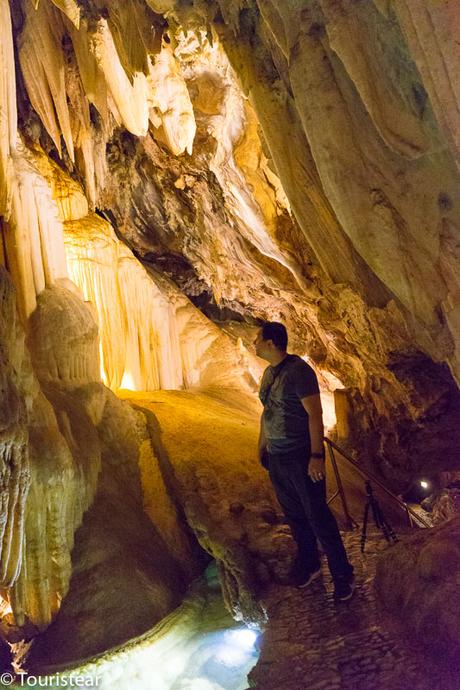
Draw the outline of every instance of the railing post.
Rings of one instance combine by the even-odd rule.
[[[356,460],[351,457],[346,451],[338,446],[326,436],[325,441],[330,449],[331,456],[331,460],[334,460],[332,453],[332,449],[337,450],[343,458],[347,461],[366,479],[370,479],[405,512],[412,526],[422,526],[426,528],[432,527],[430,523],[429,523],[417,513],[412,510],[409,505],[402,500],[386,487],[381,480],[358,464]],[[335,466],[333,470],[337,470]]]
[[[346,526],[348,530],[352,530],[358,526],[357,522],[353,519],[349,512],[347,504],[344,490],[340,475],[332,447],[329,443],[326,442],[329,452],[329,454],[337,485],[337,492],[340,496],[346,521]]]
[[[410,528],[414,526],[414,524],[413,520],[409,507],[405,501],[404,503],[408,520]]]

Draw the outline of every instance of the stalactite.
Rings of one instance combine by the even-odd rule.
[[[114,390],[121,388],[140,390],[173,389],[212,385],[247,385],[244,381],[247,354],[236,351],[233,342],[202,315],[179,291],[172,283],[153,272],[148,273],[131,252],[116,236],[110,224],[96,215],[65,223],[65,240],[69,274],[75,284],[79,286],[86,300],[94,305],[98,321],[101,341],[100,352],[102,378]],[[222,367],[223,358],[234,364],[228,368]]]
[[[78,22],[72,20],[73,12],[65,12],[69,20],[45,0],[35,9],[29,0],[26,4],[26,21],[19,39],[19,58],[28,94],[32,104],[54,142],[58,152],[62,156],[61,133],[71,160],[76,160],[84,175],[87,193],[91,205],[95,205],[98,186],[103,185],[105,169],[105,143],[111,131],[106,81],[89,49],[89,39],[85,23],[80,27]],[[90,122],[89,103],[94,103],[101,116],[99,130]],[[73,47],[64,58],[62,47],[66,32],[70,35]],[[61,3],[55,3],[64,11]]]
[[[148,74],[148,56],[150,49],[154,47],[156,34],[155,28],[136,0],[126,0],[122,3],[111,3],[108,13],[108,25],[116,47],[117,53],[124,70],[131,82],[137,73]]]
[[[47,156],[39,146],[35,146],[33,150],[33,159],[37,168],[49,187],[53,201],[55,202],[57,209],[59,220],[63,221],[72,220],[77,220],[86,216],[89,212],[89,206],[88,201],[79,183],[77,182],[67,174],[53,161]]]
[[[126,355],[125,312],[120,307],[120,298],[116,267],[118,263],[117,241],[111,232],[109,224],[98,216],[93,215],[81,220],[66,222],[65,238],[67,258],[70,277],[81,289],[85,300],[93,304],[97,313],[100,336],[101,373],[106,384],[115,390],[120,387],[125,367]]]
[[[22,143],[18,143],[17,150],[14,160],[14,170],[15,174],[13,190],[12,211],[8,227],[5,233],[5,239],[9,263],[13,278],[18,289],[18,306],[24,318],[28,317],[36,306],[36,297],[47,285],[51,285],[60,278],[65,278],[67,274],[64,250],[62,224],[59,219],[57,206],[52,198],[50,188],[38,169],[33,155],[29,153]]]
[[[305,7],[284,3],[274,12],[265,11],[274,3],[258,0],[240,18],[242,22],[221,32],[234,66],[252,100],[277,169],[296,216],[312,248],[312,254],[335,282],[349,283],[367,300],[384,305],[394,296],[406,314],[408,328],[418,347],[435,359],[447,360],[458,380],[459,370],[454,351],[458,352],[457,316],[449,306],[448,287],[438,267],[440,228],[448,215],[451,226],[458,227],[458,175],[432,108],[395,18],[379,13],[373,4],[330,3],[326,0]],[[362,58],[363,51],[350,51],[346,36],[352,26],[360,36],[377,31],[380,43],[369,61]],[[236,5],[222,0],[218,3],[227,24]],[[400,118],[395,103],[399,103],[402,114]]]
[[[108,93],[105,78],[90,50],[90,40],[87,30],[87,22],[83,21],[78,31],[70,22],[66,22],[66,27],[71,39],[74,53],[67,67],[67,77],[72,86],[68,90],[68,95],[72,108],[72,130],[76,153],[76,162],[84,180],[86,196],[92,209],[96,204],[99,190],[103,188],[106,172],[106,145],[115,124],[114,112],[116,107],[110,108],[111,100]],[[90,120],[90,103],[100,114],[96,125]]]
[[[185,54],[185,73],[191,75],[191,89],[198,91],[196,106],[198,111],[204,107],[203,103],[208,101],[207,107],[211,109],[207,131],[214,136],[217,145],[209,167],[215,174],[226,197],[227,206],[232,209],[242,236],[263,255],[271,258],[290,271],[301,288],[304,284],[301,267],[295,257],[281,251],[276,241],[276,223],[279,215],[290,206],[282,191],[277,194],[282,203],[277,204],[276,193],[267,183],[265,172],[268,167],[266,158],[262,151],[257,133],[252,132],[252,140],[246,145],[257,158],[253,171],[248,163],[249,156],[239,156],[240,167],[237,162],[238,147],[243,144],[244,137],[251,137],[251,118],[255,116],[242,98],[237,79],[219,42],[212,45],[207,40],[203,40],[195,62]],[[222,99],[213,109],[211,105],[213,96]],[[214,81],[209,85],[205,84],[212,74]],[[187,54],[187,44],[185,40],[183,50]],[[181,44],[176,51],[181,55]]]
[[[0,121],[0,215],[8,216],[10,208],[11,196],[11,180],[13,175],[11,155],[15,148],[17,137],[17,115],[15,69],[11,20],[8,0],[0,0],[0,102],[2,106]]]
[[[24,79],[30,100],[53,140],[61,156],[61,132],[70,157],[74,161],[74,148],[72,136],[71,121],[67,100],[65,77],[65,66],[62,45],[64,26],[61,13],[46,1],[41,3],[36,11],[31,0],[25,0],[25,23],[19,39],[19,58]]]
[[[45,0],[35,10],[32,0],[26,0],[26,21],[19,40],[19,57],[29,97],[61,156],[61,133],[71,160],[76,159],[84,174],[87,193],[92,206],[96,204],[97,191],[104,182],[105,144],[111,131],[111,119],[126,127],[133,135],[142,136],[146,134],[149,122],[149,108],[152,121],[159,129],[158,137],[163,140],[174,154],[191,152],[196,129],[192,106],[185,83],[171,50],[166,44],[159,53],[155,31],[151,26],[150,35],[131,5],[127,8],[113,8],[108,21],[101,18],[94,29],[89,32],[86,19],[79,24],[66,19]],[[65,31],[70,35],[76,62],[71,54],[64,62],[62,46]],[[101,116],[98,130],[91,124],[89,116],[89,103],[93,103]],[[129,27],[123,20],[129,8]],[[64,12],[63,3],[56,3]]]
[[[124,125],[131,133],[141,137],[147,133],[149,119],[148,108],[148,86],[146,76],[138,72],[134,75],[131,83],[120,61],[113,38],[106,20],[102,18],[98,23],[96,30],[91,36],[91,45],[98,65],[103,73],[113,101]]]
[[[77,29],[79,29],[80,19],[80,8],[75,0],[51,0],[69,19],[73,23]]]
[[[112,389],[127,388],[139,390],[175,389],[199,384],[202,365],[197,365],[202,354],[216,338],[219,331],[207,328],[195,341],[191,333],[187,340],[185,336],[194,307],[165,283],[160,289],[126,247],[118,240],[109,224],[97,216],[90,216],[83,220],[66,223],[66,247],[70,276],[81,289],[86,300],[94,304],[97,312],[101,336],[101,365],[104,379]],[[184,308],[187,315],[183,324],[177,312]]]
[[[83,19],[78,30],[68,22],[67,26],[71,39],[81,80],[87,97],[89,102],[93,104],[100,114],[102,124],[108,124],[109,118],[107,99],[107,85],[102,71],[91,49],[91,35],[88,30],[88,24],[86,19]]]
[[[182,154],[186,150],[191,156],[196,129],[194,113],[187,87],[178,65],[170,48],[166,44],[159,54],[155,56],[154,64],[150,66],[151,106],[161,123],[161,130],[158,137],[164,140],[171,152],[176,155]]]
[[[156,12],[161,14],[165,14],[168,12],[173,10],[175,6],[175,0],[147,0],[147,4]]]

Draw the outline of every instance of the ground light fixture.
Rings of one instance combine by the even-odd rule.
[[[426,499],[434,490],[433,482],[429,479],[423,476],[414,478],[411,485],[408,489],[402,496],[404,501],[411,503],[420,503]]]

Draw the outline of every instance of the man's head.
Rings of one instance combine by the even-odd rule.
[[[258,331],[254,343],[257,356],[272,362],[277,360],[286,353],[288,340],[287,332],[285,326],[278,322],[264,322]]]

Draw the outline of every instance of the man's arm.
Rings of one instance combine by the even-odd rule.
[[[324,427],[323,423],[321,399],[319,394],[310,395],[301,399],[301,403],[308,414],[309,422],[309,428],[311,444],[311,454],[321,454],[322,458],[310,458],[308,469],[308,473],[311,479],[316,482],[325,478],[324,445]]]
[[[267,446],[267,442],[264,431],[263,418],[263,416],[261,416],[260,425],[259,437],[258,442],[258,449],[259,461],[263,464],[262,460],[264,452],[265,451]]]

